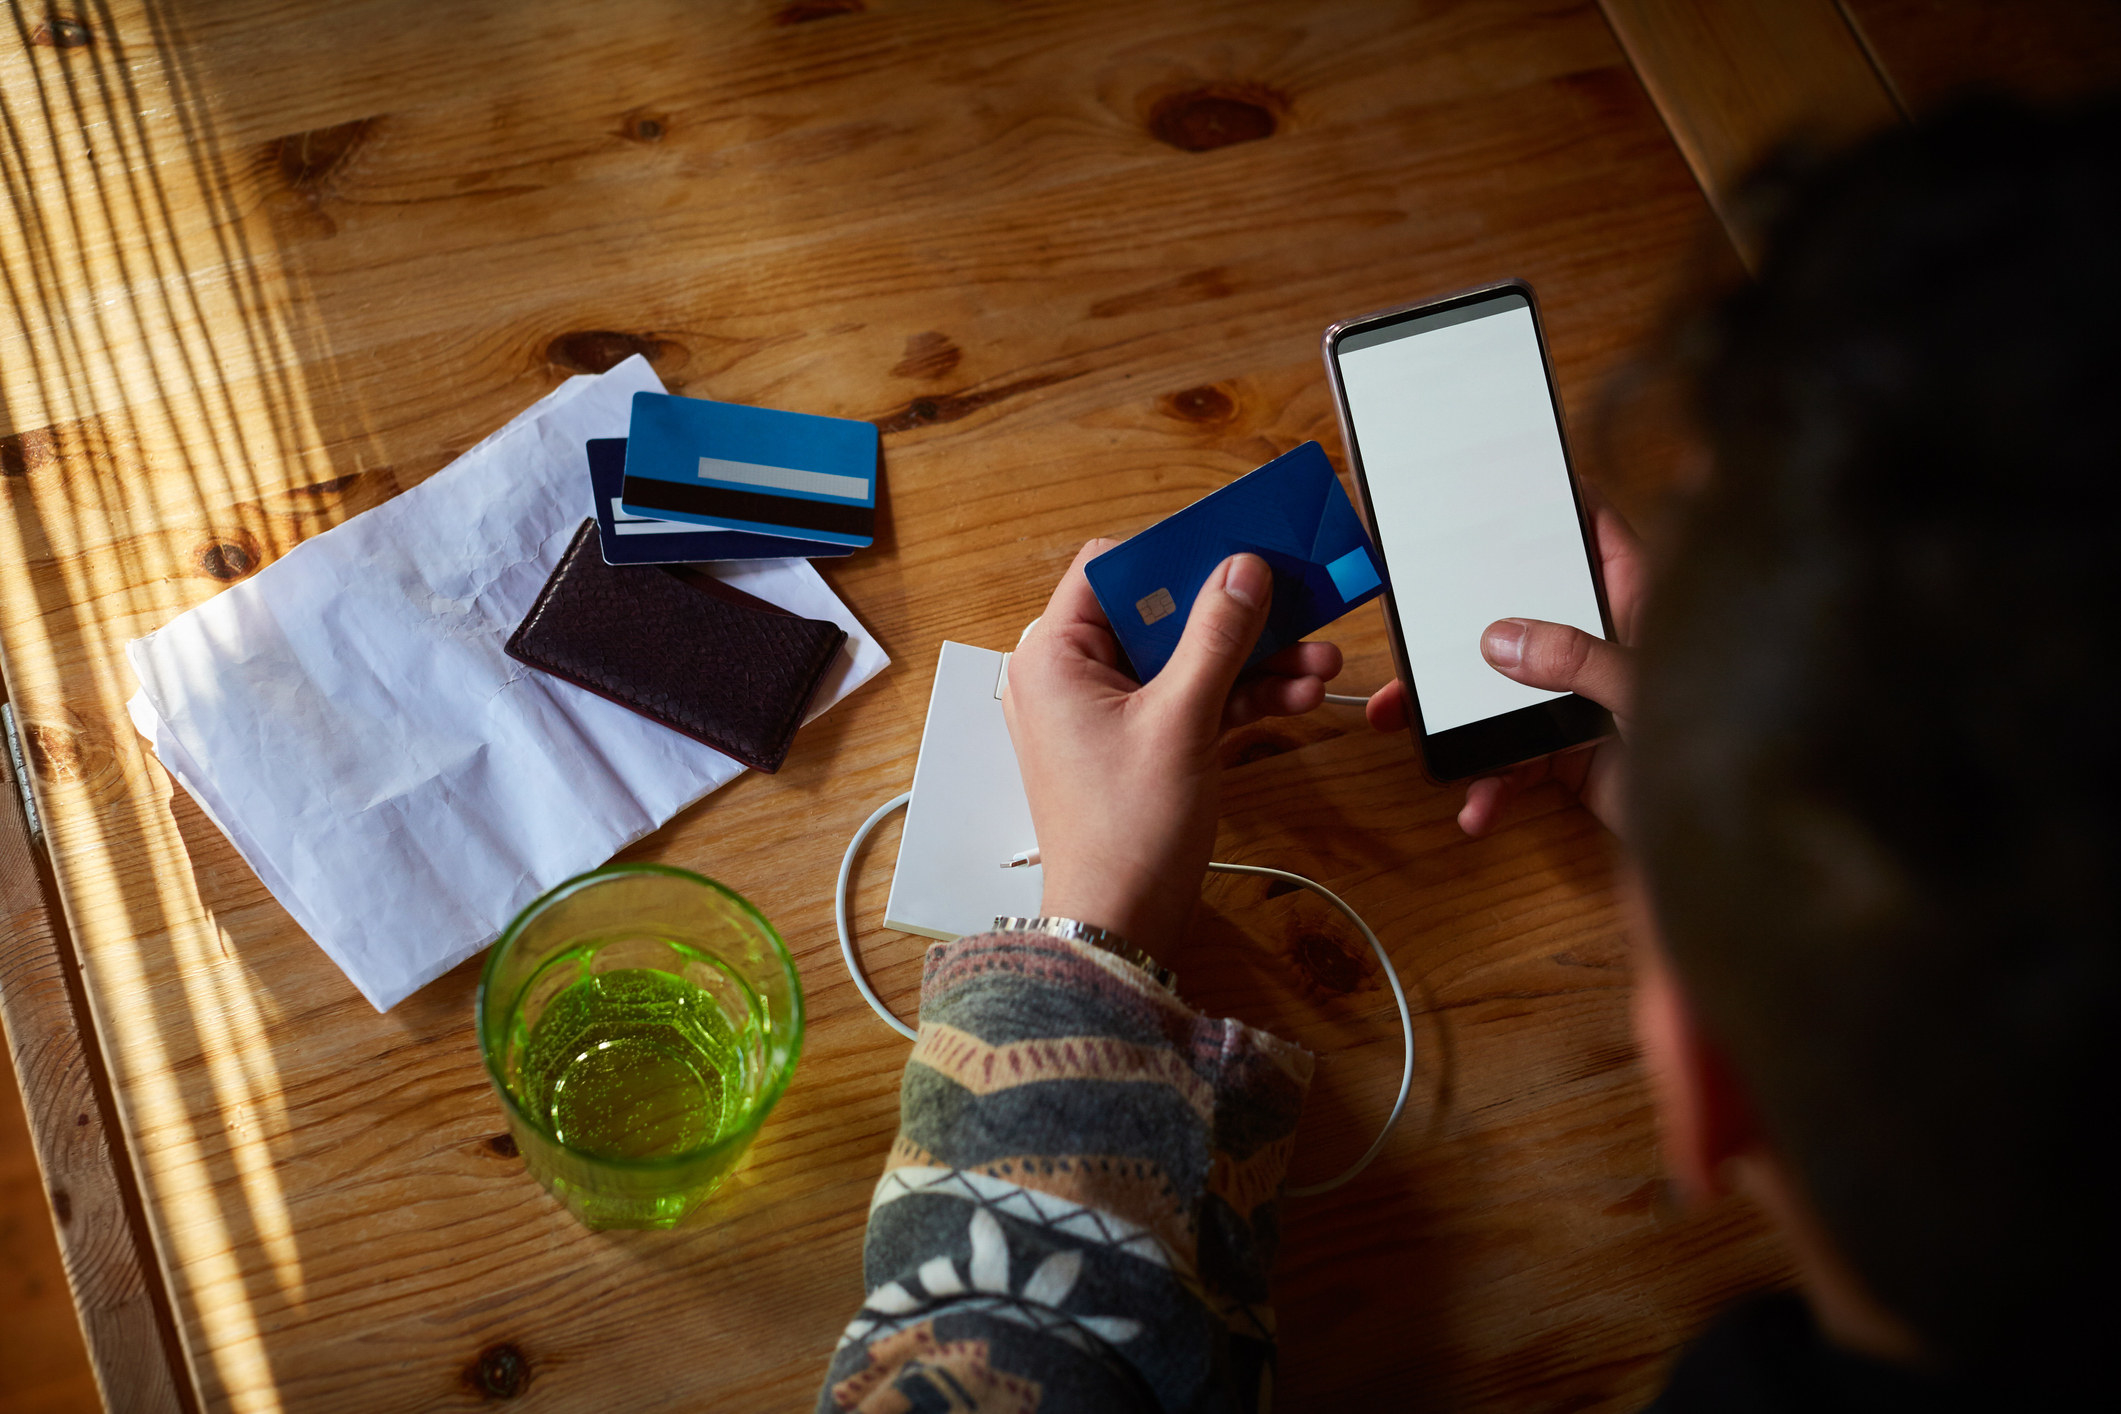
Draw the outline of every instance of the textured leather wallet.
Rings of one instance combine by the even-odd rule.
[[[674,574],[656,566],[608,566],[599,552],[596,522],[587,520],[579,530],[528,614],[505,645],[509,656],[607,698],[769,774],[782,765],[807,706],[847,637],[834,623],[798,617],[702,574]]]

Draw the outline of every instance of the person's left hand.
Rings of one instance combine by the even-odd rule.
[[[1219,807],[1218,745],[1223,731],[1263,717],[1314,710],[1342,663],[1339,649],[1330,643],[1300,643],[1269,660],[1242,684],[1237,678],[1264,625],[1272,589],[1271,571],[1256,555],[1236,555],[1214,570],[1196,599],[1175,655],[1147,685],[1138,685],[1119,668],[1120,648],[1084,574],[1084,563],[1118,542],[1095,539],[1083,547],[1010,661],[1004,709],[1034,821],[1044,874],[1042,910],[1112,931],[1160,956],[1183,936],[1211,853]]]

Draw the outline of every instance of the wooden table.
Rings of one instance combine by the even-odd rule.
[[[1333,318],[1514,273],[1541,291],[1565,400],[1580,419],[1617,363],[1649,336],[1680,271],[1734,263],[1702,191],[1593,3],[760,3],[130,3],[53,19],[23,10],[0,46],[8,319],[0,323],[7,537],[0,540],[0,644],[29,749],[98,1071],[80,1123],[115,1123],[109,1241],[126,1243],[125,1185],[150,1243],[141,1288],[109,1296],[149,1338],[164,1312],[176,1378],[103,1370],[139,1406],[309,1410],[443,1409],[513,1398],[550,1409],[796,1409],[810,1400],[837,1332],[859,1300],[863,1211],[894,1124],[903,1044],[867,1013],[836,959],[829,893],[842,844],[870,807],[907,787],[939,642],[1009,645],[1084,537],[1129,533],[1309,436],[1340,455],[1316,344]],[[676,1234],[583,1232],[522,1172],[477,1060],[469,964],[379,1017],[289,918],[129,728],[124,643],[428,475],[564,377],[639,351],[677,392],[875,420],[885,430],[885,507],[875,549],[820,568],[895,658],[889,672],[806,730],[780,776],[746,775],[626,852],[727,879],[778,921],[797,955],[814,1018],[798,1079],[706,1226]],[[1560,797],[1534,797],[1502,834],[1467,842],[1407,747],[1336,708],[1236,734],[1220,856],[1302,869],[1349,897],[1384,937],[1419,1007],[1420,1083],[1403,1128],[1360,1183],[1286,1209],[1279,1407],[1630,1408],[1713,1308],[1783,1268],[1755,1215],[1730,1205],[1682,1217],[1666,1200],[1626,1020],[1627,977],[1608,839]],[[1363,1146],[1397,1078],[1391,997],[1350,930],[1307,896],[1217,880],[1182,970],[1197,1001],[1274,1028],[1323,1053],[1296,1176],[1328,1174]],[[910,1010],[922,942],[878,931],[896,826],[869,851],[858,895],[872,977]],[[1358,691],[1389,675],[1380,617],[1368,609],[1335,627]]]

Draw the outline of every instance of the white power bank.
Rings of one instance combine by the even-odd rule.
[[[946,640],[942,645],[884,923],[890,929],[948,941],[990,930],[996,916],[1036,916],[1044,877],[1039,866],[1002,868],[1012,855],[1034,848],[1037,842],[1000,700],[1009,655]]]

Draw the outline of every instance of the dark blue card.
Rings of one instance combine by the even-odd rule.
[[[873,542],[880,441],[874,423],[638,391],[632,399],[622,504],[628,514],[693,522],[705,526],[863,547]]]
[[[1246,551],[1259,555],[1273,571],[1273,598],[1266,627],[1247,665],[1254,665],[1383,592],[1382,563],[1319,443],[1311,440],[1177,512],[1089,562],[1085,569],[1090,585],[1139,678],[1146,682],[1162,669],[1176,649],[1196,595],[1217,566],[1230,555]]]
[[[620,507],[627,438],[601,438],[586,441],[603,558],[612,565],[702,562],[745,559],[838,557],[851,554],[851,546],[738,531],[709,529],[693,523],[630,515]]]

